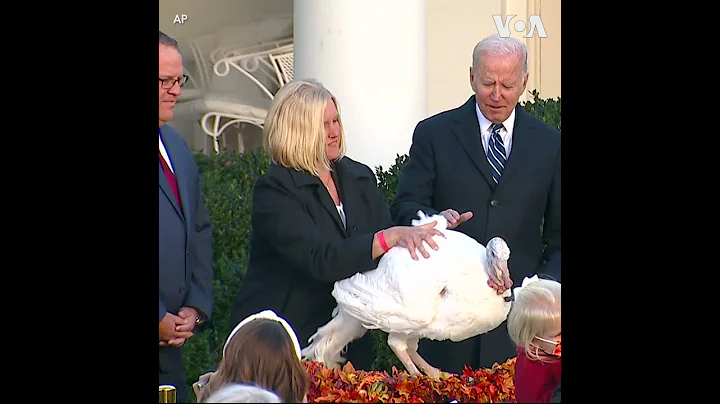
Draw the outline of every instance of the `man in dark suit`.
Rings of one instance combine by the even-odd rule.
[[[177,401],[184,402],[188,393],[184,369],[182,346],[212,314],[213,298],[213,271],[212,230],[209,217],[201,195],[198,172],[191,152],[181,135],[165,124],[173,118],[175,103],[187,78],[183,73],[182,59],[175,40],[160,32],[159,51],[159,383],[174,385],[177,389]]]
[[[473,52],[473,64],[470,70],[470,82],[475,95],[459,108],[443,112],[422,121],[416,126],[408,161],[396,191],[396,198],[391,207],[392,219],[398,224],[409,224],[420,209],[429,214],[442,213],[454,228],[472,237],[484,245],[493,237],[499,236],[506,240],[511,251],[509,266],[512,283],[508,278],[502,285],[490,284],[500,292],[536,273],[545,273],[560,281],[560,230],[561,226],[560,137],[559,131],[525,112],[518,102],[527,85],[527,51],[523,43],[515,39],[491,36],[478,43]],[[459,342],[422,340],[418,352],[431,364],[449,372],[462,372],[464,364],[474,368],[491,366],[495,362],[502,362],[516,354],[504,324],[487,334]],[[541,237],[540,227],[544,217],[544,230]]]

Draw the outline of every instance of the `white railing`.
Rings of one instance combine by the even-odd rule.
[[[286,77],[282,72],[287,69],[287,63],[281,64],[275,62],[281,58],[287,59],[289,53],[292,65],[293,43],[289,40],[283,40],[269,43],[236,49],[229,48],[214,51],[212,58],[220,57],[213,65],[213,72],[219,77],[226,77],[232,69],[238,71],[257,85],[268,98],[273,99],[276,91],[287,82]],[[259,79],[267,79],[271,81],[274,88],[269,88]]]
[[[294,42],[294,38],[287,38],[254,45],[240,47],[236,46],[225,46],[219,47],[210,52],[210,63],[214,64],[223,59],[230,57],[241,56],[251,54],[260,53],[268,51],[278,53],[278,50],[285,49],[289,46],[292,47]]]

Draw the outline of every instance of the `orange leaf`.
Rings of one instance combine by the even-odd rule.
[[[346,373],[353,373],[356,371],[352,364],[349,361],[343,366],[342,371]]]

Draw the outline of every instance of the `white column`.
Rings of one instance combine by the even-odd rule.
[[[348,156],[370,167],[373,171],[380,164],[385,170],[394,163],[396,154],[408,154],[414,128],[419,121],[427,117],[426,0],[294,0],[294,79],[312,78],[320,82],[337,97],[344,126]]]

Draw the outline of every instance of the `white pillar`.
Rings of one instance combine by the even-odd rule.
[[[408,154],[414,128],[419,121],[427,117],[426,4],[426,0],[294,0],[294,79],[314,78],[320,82],[337,97],[344,126],[348,156],[370,167],[374,171],[379,164],[386,170],[394,163],[396,155]]]

